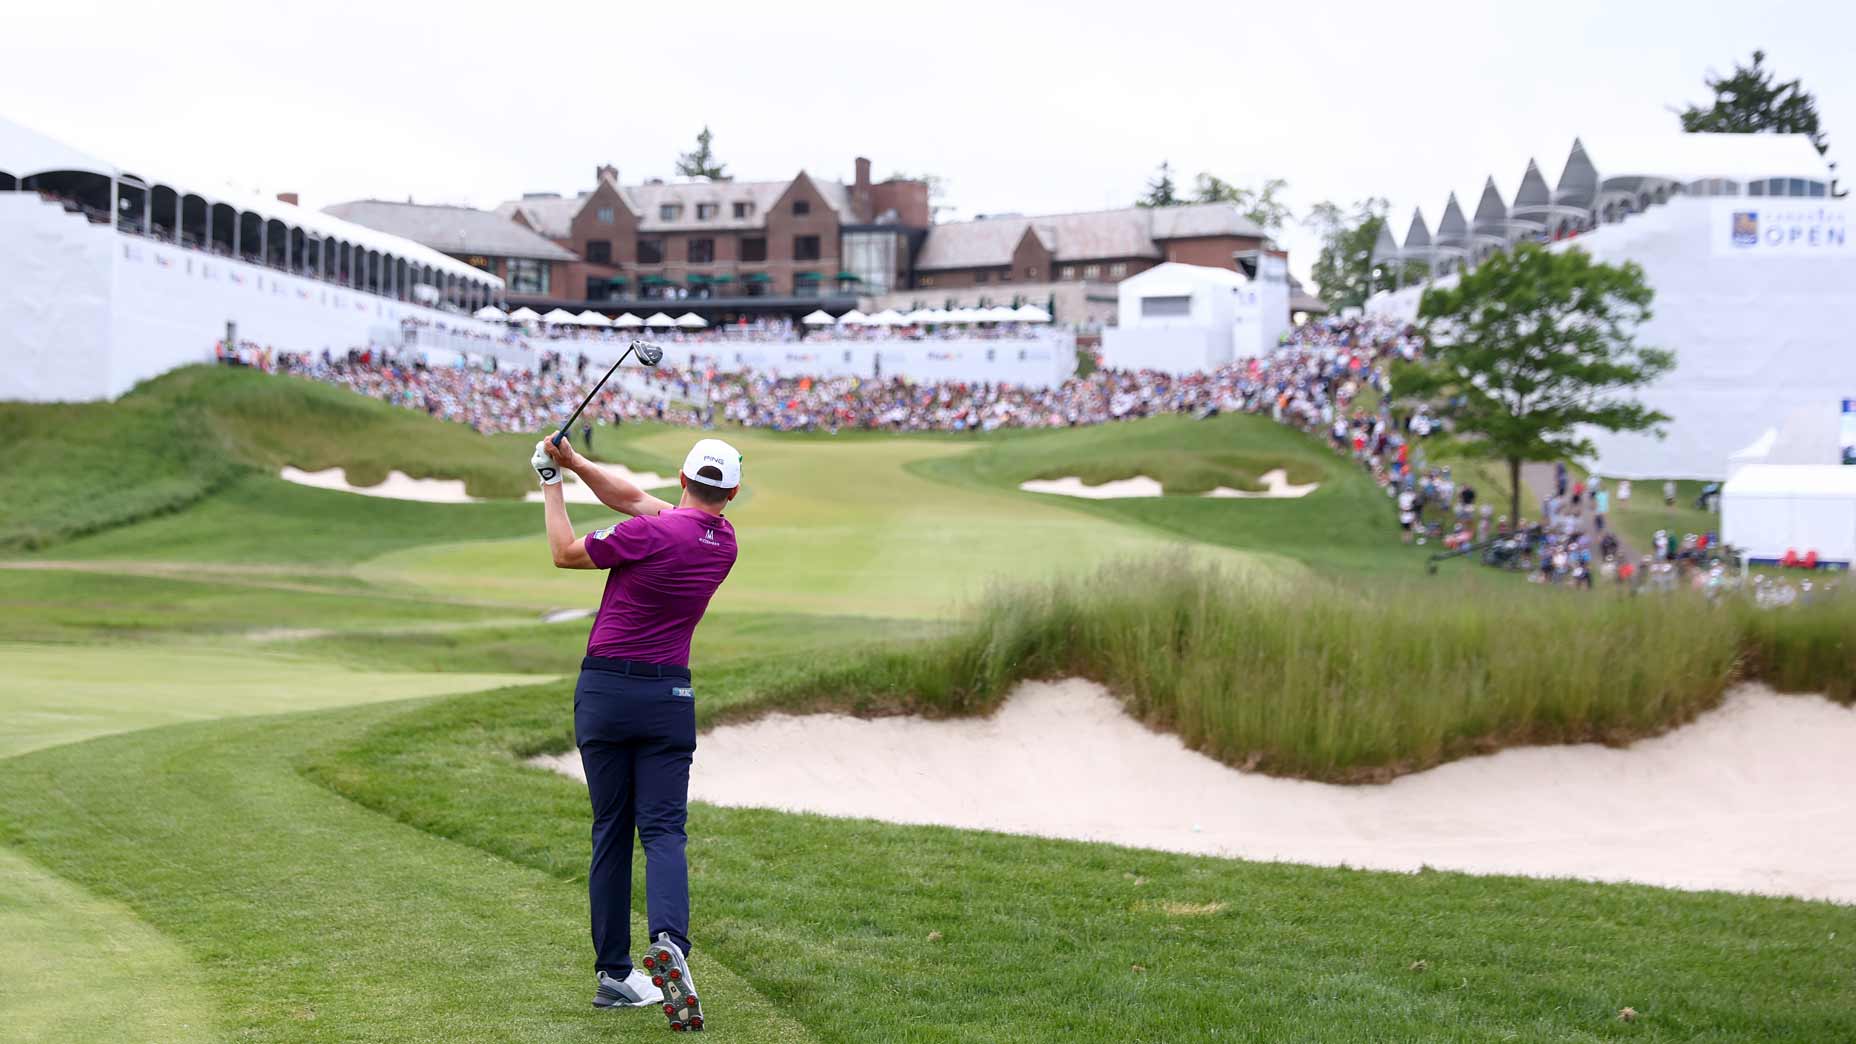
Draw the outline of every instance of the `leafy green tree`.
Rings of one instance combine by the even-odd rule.
[[[1597,262],[1580,249],[1557,251],[1523,242],[1482,262],[1451,288],[1431,287],[1420,302],[1419,316],[1430,343],[1424,359],[1395,367],[1392,386],[1399,398],[1431,401],[1450,420],[1465,452],[1507,462],[1512,492],[1510,518],[1520,518],[1520,471],[1522,462],[1572,459],[1594,452],[1584,430],[1650,431],[1659,435],[1668,417],[1643,405],[1632,393],[1675,367],[1673,352],[1635,344],[1635,329],[1649,317],[1653,293],[1634,261],[1615,266]]]
[[[1137,206],[1147,208],[1174,206],[1184,202],[1177,194],[1177,190],[1169,162],[1163,161],[1159,167],[1156,176],[1148,182],[1146,193],[1137,200]]]
[[[702,177],[717,181],[728,180],[725,164],[718,163],[712,149],[713,134],[706,124],[697,137],[697,147],[693,151],[679,155],[675,168],[677,175],[691,177]]]
[[[1766,55],[1762,50],[1754,50],[1751,66],[1736,65],[1732,76],[1709,75],[1703,80],[1715,96],[1712,105],[1705,109],[1691,104],[1678,114],[1685,132],[1757,133],[1800,133],[1808,135],[1820,154],[1828,150],[1827,138],[1820,129],[1815,97],[1802,89],[1800,79],[1779,83],[1763,65]]]
[[[1282,228],[1292,217],[1291,208],[1279,197],[1288,188],[1286,180],[1278,178],[1266,179],[1260,187],[1240,187],[1209,173],[1200,173],[1196,178],[1194,203],[1228,203],[1238,206],[1255,223],[1273,235],[1279,235]]]
[[[1429,274],[1423,262],[1406,262],[1402,280],[1395,260],[1375,264],[1372,255],[1380,230],[1387,221],[1388,200],[1371,196],[1346,209],[1329,200],[1314,205],[1302,223],[1320,235],[1322,245],[1310,273],[1325,303],[1337,310],[1362,305],[1372,292],[1402,283],[1419,283]]]

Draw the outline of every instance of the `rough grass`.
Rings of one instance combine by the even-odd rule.
[[[1786,690],[1822,691],[1848,701],[1856,665],[1856,599],[1838,599],[1776,613],[1682,597],[1631,600],[1493,584],[1469,597],[1458,587],[1350,588],[1315,582],[1264,587],[1182,559],[1116,564],[1087,577],[997,591],[953,635],[822,664],[814,674],[770,688],[763,702],[785,707],[842,706],[864,712],[901,709],[938,716],[986,712],[1022,679],[1076,675],[1097,679],[1119,693],[1132,713],[1227,763],[1278,774],[1329,780],[1379,780],[1475,752],[1526,743],[1619,742],[1663,731],[1716,704],[1736,677],[1758,678]]]

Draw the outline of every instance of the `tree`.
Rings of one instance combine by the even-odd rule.
[[[1523,461],[1561,460],[1593,454],[1584,430],[1649,431],[1659,435],[1667,416],[1640,403],[1632,393],[1675,367],[1673,352],[1635,344],[1634,331],[1649,315],[1653,293],[1634,261],[1617,266],[1596,262],[1581,250],[1552,251],[1534,243],[1520,243],[1463,274],[1455,287],[1427,289],[1418,312],[1430,344],[1424,359],[1394,367],[1393,389],[1401,399],[1430,400],[1453,424],[1462,448],[1475,455],[1507,461],[1511,487],[1510,519],[1520,519],[1520,471]]]
[[[713,134],[706,124],[697,137],[697,146],[695,150],[680,155],[675,168],[677,175],[689,177],[701,177],[717,181],[728,180],[725,165],[717,162],[712,147]]]
[[[1137,202],[1137,206],[1146,208],[1165,207],[1177,205],[1183,202],[1177,195],[1176,188],[1169,162],[1163,161],[1159,167],[1155,178],[1149,181],[1146,192]]]
[[[1266,179],[1259,188],[1237,186],[1209,173],[1201,172],[1195,180],[1195,203],[1229,203],[1240,207],[1252,221],[1273,235],[1279,234],[1283,225],[1293,216],[1290,208],[1278,196],[1288,188],[1286,180],[1278,178]]]
[[[1371,196],[1346,209],[1328,200],[1313,206],[1302,222],[1320,236],[1323,244],[1310,272],[1324,302],[1336,310],[1362,305],[1372,292],[1406,282],[1418,283],[1430,274],[1424,262],[1405,262],[1402,278],[1396,261],[1375,262],[1372,254],[1389,207],[1388,200]]]
[[[1762,66],[1766,55],[1762,50],[1754,50],[1751,66],[1736,65],[1733,75],[1724,77],[1711,73],[1703,81],[1715,94],[1713,104],[1705,109],[1690,104],[1678,114],[1685,132],[1762,133],[1800,133],[1808,135],[1820,155],[1826,152],[1829,143],[1820,129],[1814,96],[1802,90],[1800,79],[1776,84],[1772,73]]]

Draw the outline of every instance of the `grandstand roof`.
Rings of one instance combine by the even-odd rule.
[[[1412,219],[1404,240],[1404,247],[1407,251],[1430,247],[1433,239],[1423,218],[1421,208],[1414,208]]]
[[[1473,227],[1477,234],[1505,236],[1507,227],[1508,209],[1491,175],[1487,180],[1474,214]]]
[[[319,237],[340,240],[501,288],[501,279],[412,241],[372,227],[355,224],[328,213],[307,209],[270,197],[229,186],[203,190],[183,180],[164,178],[144,167],[128,168],[73,148],[19,124],[0,118],[0,169],[21,178],[54,171],[79,171],[116,179],[129,179],[148,186],[163,185],[182,195],[192,195],[270,220],[274,219]]]
[[[467,207],[372,200],[363,200],[336,204],[324,209],[327,213],[449,253],[567,261],[576,260],[576,255],[541,235],[497,213]]]
[[[1454,192],[1448,197],[1445,209],[1436,231],[1435,242],[1440,245],[1460,244],[1466,240],[1469,232],[1468,225]]]
[[[1231,204],[1218,203],[1159,208],[1126,208],[1078,213],[1032,216],[1013,215],[934,225],[914,265],[919,271],[1008,265],[1027,229],[1033,229],[1058,262],[1124,258],[1163,258],[1162,240],[1224,236],[1266,238],[1268,233]]]
[[[1742,182],[1777,177],[1827,179],[1827,162],[1805,134],[1674,133],[1597,138],[1584,148],[1605,180],[1624,177],[1648,177],[1686,182],[1709,178],[1723,178]]]
[[[1515,209],[1538,207],[1552,203],[1552,194],[1544,179],[1536,162],[1530,158],[1515,197],[1513,205]]]
[[[1555,192],[1555,201],[1562,204],[1589,208],[1596,198],[1598,185],[1597,172],[1580,139],[1575,139],[1557,184]]]

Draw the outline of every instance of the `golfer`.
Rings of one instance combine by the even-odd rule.
[[[590,462],[567,443],[539,442],[532,463],[543,485],[546,528],[553,561],[558,568],[609,570],[574,696],[575,735],[589,787],[593,816],[589,896],[597,983],[595,1007],[661,1005],[674,1030],[701,1030],[703,1018],[689,967],[689,900],[685,829],[689,773],[695,745],[695,707],[689,663],[692,633],[737,558],[735,535],[722,510],[740,492],[740,454],[722,440],[702,439],[690,451],[680,472],[681,498],[675,507]],[[577,539],[564,505],[562,470],[572,470],[604,505],[633,518]],[[642,972],[634,968],[630,951],[632,833],[636,829],[645,852],[649,945]]]

